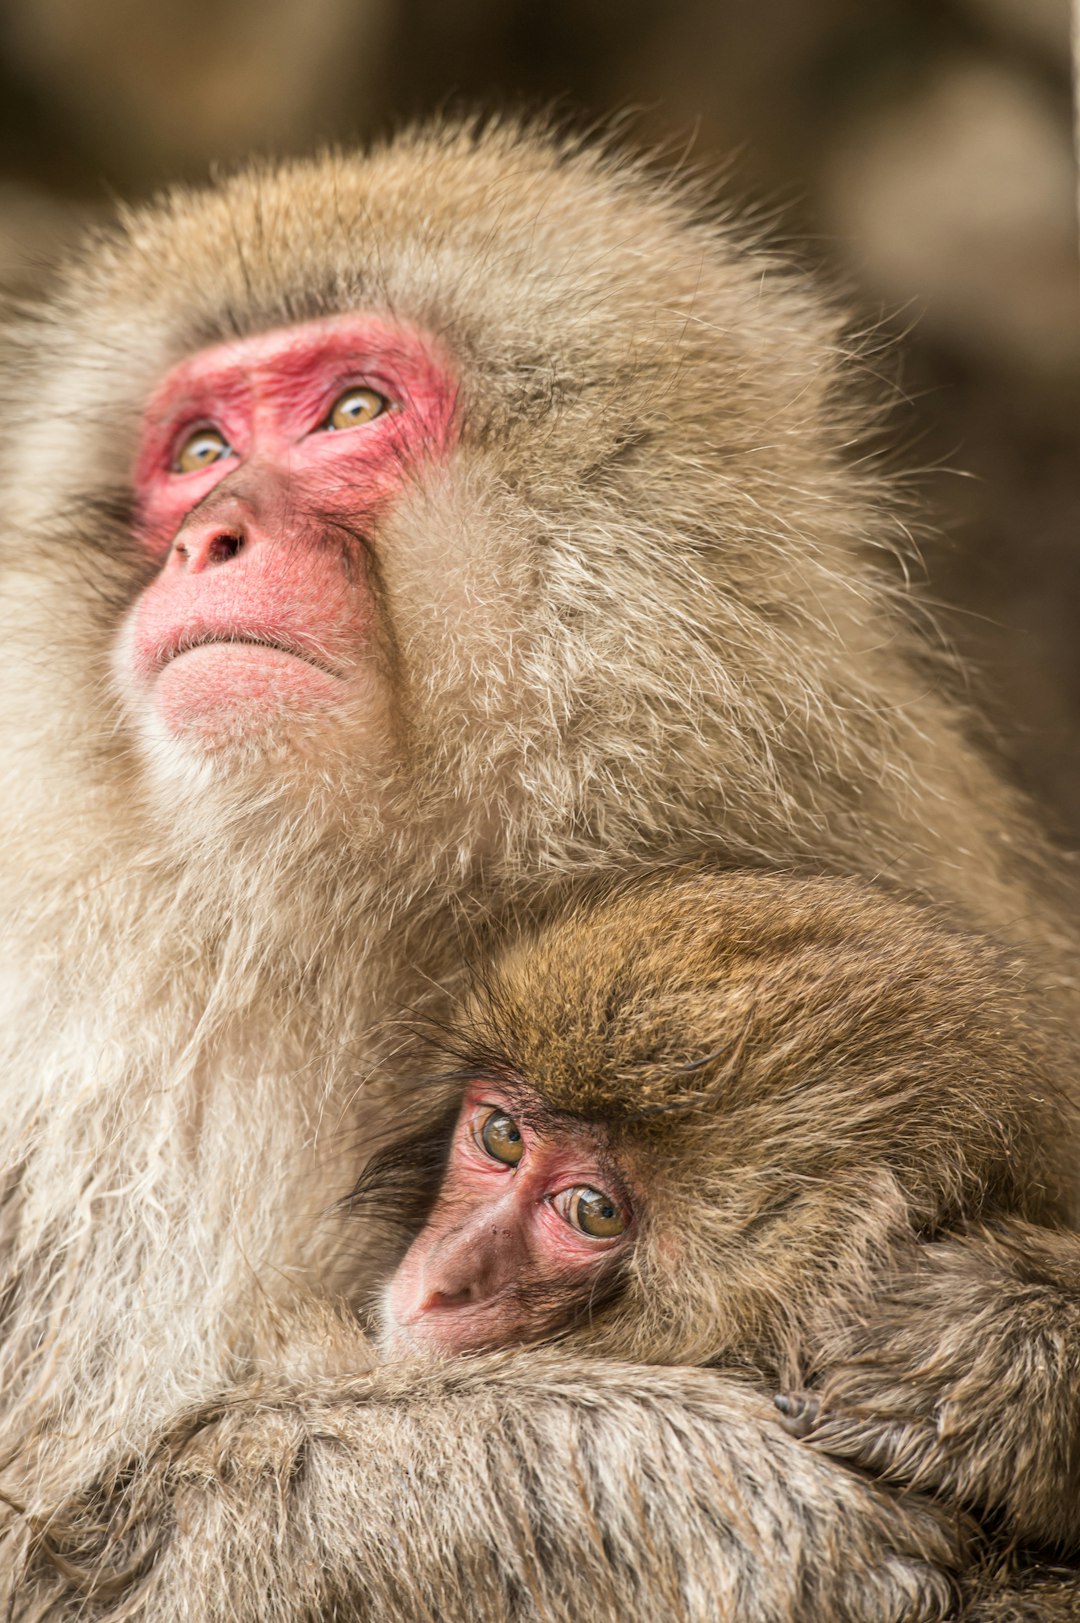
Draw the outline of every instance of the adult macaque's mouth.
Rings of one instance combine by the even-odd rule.
[[[313,654],[308,650],[292,642],[249,634],[207,634],[183,639],[166,652],[159,665],[159,670],[186,654],[208,647],[245,647],[261,649],[298,660],[329,676],[343,680],[343,672]]]

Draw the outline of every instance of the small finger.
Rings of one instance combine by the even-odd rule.
[[[818,1398],[812,1394],[805,1392],[774,1394],[773,1402],[781,1417],[781,1424],[788,1433],[797,1438],[804,1438],[812,1431],[818,1420],[820,1405]]]

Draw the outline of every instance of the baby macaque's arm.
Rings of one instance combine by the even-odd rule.
[[[1073,1547],[1080,1541],[1080,1234],[1045,1230],[1013,1219],[977,1228],[913,1250],[874,1304],[857,1322],[832,1327],[823,1341],[814,1391],[780,1395],[776,1401],[788,1429],[830,1454],[920,1490],[936,1491],[976,1511],[1002,1514],[1006,1534]]]

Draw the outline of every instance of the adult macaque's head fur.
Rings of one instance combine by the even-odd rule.
[[[874,561],[900,534],[881,480],[849,450],[866,416],[849,380],[839,319],[798,275],[704,215],[698,193],[658,182],[626,157],[500,127],[409,135],[362,159],[344,155],[245,171],[208,192],[177,191],[92,242],[51,304],[9,334],[3,555],[17,594],[21,704],[6,728],[32,757],[50,762],[12,812],[40,841],[63,805],[148,808],[143,840],[200,863],[227,836],[265,862],[286,829],[293,858],[331,837],[342,876],[353,859],[412,889],[483,868],[491,876],[720,843],[727,853],[882,867],[992,910],[1002,862],[995,831],[1014,813],[963,744]],[[366,538],[379,625],[362,653],[375,667],[382,701],[341,728],[223,762],[145,739],[110,674],[118,628],[154,568],[132,539],[132,468],[140,416],[164,373],[210,345],[358,310],[427,335],[453,374],[455,447],[445,459],[410,467]],[[963,873],[965,845],[980,869],[981,899]]]
[[[837,1292],[849,1302],[895,1242],[936,1235],[952,1223],[1010,1212],[1052,1220],[1066,1211],[1076,1141],[1073,1108],[1065,1102],[1073,1051],[1025,989],[1016,967],[991,944],[946,929],[925,911],[852,882],[689,871],[597,893],[504,955],[468,1004],[449,1044],[458,1076],[494,1085],[516,1119],[553,1139],[602,1128],[611,1161],[628,1183],[638,1231],[616,1300],[575,1333],[600,1352],[649,1361],[704,1362],[714,1358],[778,1359]],[[377,1208],[377,1180],[364,1204]]]

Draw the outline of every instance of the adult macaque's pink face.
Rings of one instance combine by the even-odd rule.
[[[454,384],[432,343],[417,333],[364,315],[316,321],[215,347],[176,367],[161,383],[147,410],[135,475],[139,536],[161,568],[130,616],[121,647],[124,686],[174,735],[188,735],[205,744],[251,735],[284,717],[309,721],[372,697],[377,607],[372,589],[371,538],[379,513],[423,460],[446,455],[452,435]]]
[[[404,1258],[384,1294],[382,1346],[393,1355],[427,1348],[456,1354],[529,1341],[569,1320],[633,1239],[634,1215],[615,1168],[603,1157],[601,1139],[586,1126],[557,1121],[552,1127],[534,1128],[497,1089],[477,1083],[467,1095],[454,1130],[445,1177],[430,1218]]]

